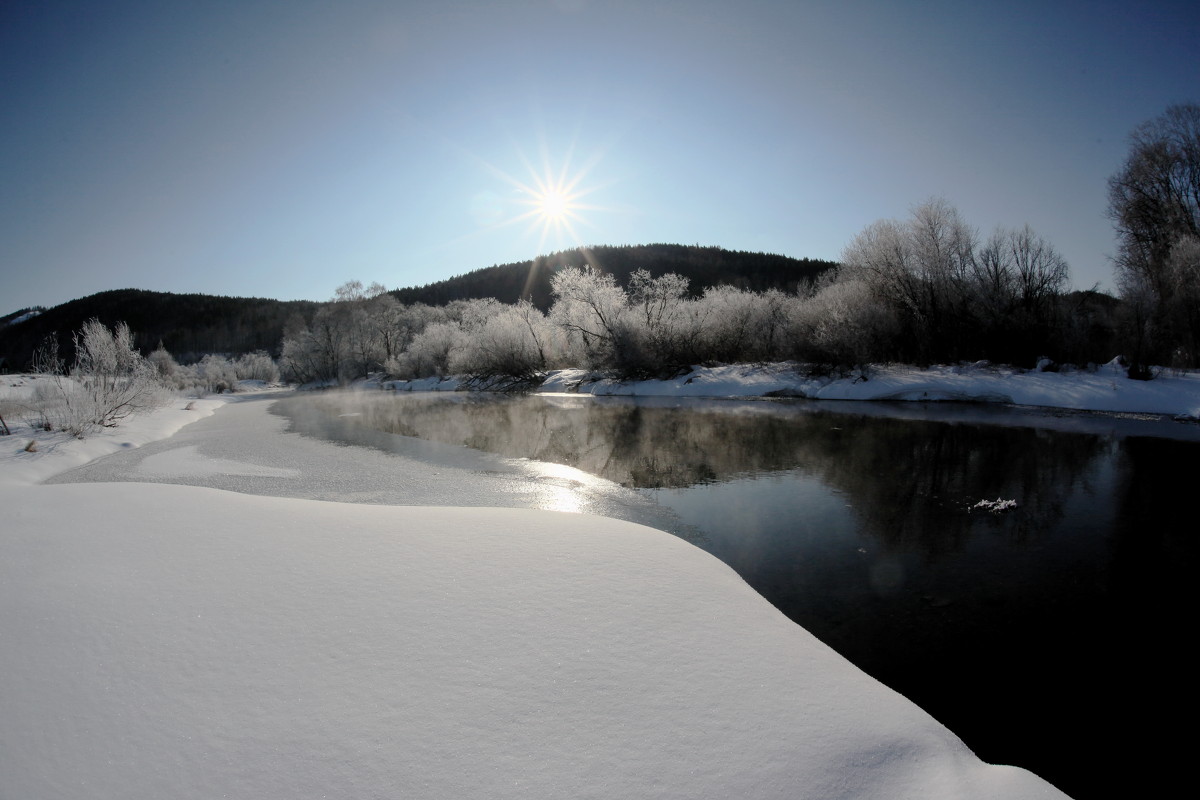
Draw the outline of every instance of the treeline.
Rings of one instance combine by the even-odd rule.
[[[883,220],[868,227],[845,249],[842,264],[669,245],[572,251],[520,265],[525,274],[535,265],[548,285],[545,308],[518,294],[510,304],[493,297],[406,303],[380,285],[344,284],[333,301],[324,304],[134,291],[106,292],[60,306],[0,330],[11,369],[25,363],[50,332],[78,330],[80,317],[111,325],[124,321],[134,333],[131,344],[148,355],[168,384],[229,388],[249,369],[236,354],[251,354],[256,371],[275,356],[286,379],[340,383],[380,372],[400,379],[466,373],[488,381],[519,384],[553,367],[589,367],[629,378],[669,374],[695,364],[796,360],[824,370],[845,370],[881,362],[929,363],[986,360],[1033,367],[1041,357],[1080,364],[1107,360],[1115,355],[1121,304],[1098,292],[1067,292],[1067,266],[1051,245],[1027,227],[980,236],[945,201],[931,201],[915,209],[908,221]],[[705,284],[665,267],[683,264],[691,275],[709,276]],[[58,337],[70,364],[72,338]],[[621,272],[633,263],[653,263],[655,268]],[[479,271],[493,278],[510,272]]]
[[[941,200],[919,206],[908,221],[881,221],[869,227],[846,248],[843,265],[792,291],[741,288],[720,282],[701,288],[682,275],[635,270],[626,282],[593,267],[548,265],[551,302],[546,312],[527,300],[504,304],[495,298],[455,300],[443,305],[406,304],[378,288],[371,292],[355,281],[340,288],[338,300],[320,307],[310,322],[289,328],[282,347],[282,370],[291,380],[343,382],[379,371],[400,379],[461,374],[476,376],[486,385],[520,384],[551,368],[582,367],[604,370],[626,378],[660,376],[697,364],[782,361],[799,361],[825,370],[847,370],[881,362],[901,361],[920,364],[983,359],[1033,367],[1044,358],[1083,364],[1113,357],[1116,300],[1095,292],[1066,293],[1068,266],[1049,243],[1029,229],[998,230],[985,239],[963,221],[953,207]]]
[[[158,292],[128,289],[102,292],[51,308],[23,309],[0,318],[0,364],[13,371],[27,368],[34,349],[56,331],[68,362],[73,358],[71,333],[93,318],[109,327],[125,321],[134,333],[134,344],[145,354],[161,345],[183,364],[195,363],[207,353],[236,354],[265,351],[278,358],[288,321],[311,322],[320,303]],[[542,256],[534,261],[490,267],[423,287],[393,290],[390,294],[405,305],[443,306],[456,300],[494,298],[510,304],[527,298],[544,311],[550,307],[550,277],[557,268],[589,265],[614,276],[623,283],[639,268],[656,275],[672,272],[688,277],[694,287],[723,283],[757,291],[776,287],[790,292],[836,266],[833,262],[759,253],[728,251],[713,247],[656,244],[643,246],[595,247]]]
[[[834,337],[842,343],[842,360],[898,361],[923,365],[982,359],[1019,365],[1041,356],[1081,363],[1114,356],[1116,323],[1112,304],[1094,292],[1065,294],[1069,281],[1069,266],[1051,244],[1027,225],[1019,229],[997,229],[985,239],[945,200],[931,200],[915,208],[907,221],[881,220],[867,227],[846,247],[837,280],[827,291],[846,297],[839,306],[844,323]]]
[[[110,328],[124,321],[133,332],[132,344],[141,352],[148,354],[160,344],[182,362],[191,363],[210,353],[238,354],[262,350],[277,355],[283,331],[289,317],[311,317],[319,303],[307,301],[283,301],[261,298],[243,298],[195,294],[181,294],[125,289],[99,293],[65,303],[11,325],[0,327],[0,357],[11,371],[27,368],[34,352],[51,334],[57,334],[63,349],[62,357],[70,364],[75,358],[72,332],[80,330],[86,321],[94,319]]]
[[[810,284],[822,274],[836,267],[836,262],[813,259],[799,259],[768,253],[725,250],[721,248],[670,244],[650,244],[634,246],[593,246],[561,251],[522,262],[489,267],[423,286],[396,290],[393,294],[401,303],[409,304],[444,305],[454,301],[492,298],[509,305],[525,299],[544,312],[553,302],[551,281],[555,271],[567,268],[591,269],[612,275],[620,284],[627,285],[634,272],[645,270],[655,277],[670,273],[682,276],[697,290],[710,286],[727,285],[750,291],[773,289],[792,292]]]

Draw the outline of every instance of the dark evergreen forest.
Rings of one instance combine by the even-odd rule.
[[[183,362],[195,361],[207,353],[237,354],[259,350],[277,353],[285,324],[293,315],[310,316],[319,304],[307,301],[282,301],[260,298],[242,298],[196,294],[178,294],[132,289],[122,289],[103,292],[67,302],[18,323],[0,327],[0,356],[13,372],[27,367],[35,349],[51,334],[57,334],[61,355],[69,364],[74,358],[72,335],[93,317],[109,327],[125,321],[133,332],[135,346],[146,355],[160,343]]]
[[[397,290],[392,295],[405,304],[420,302],[430,305],[443,305],[455,300],[494,298],[509,305],[525,298],[542,311],[548,310],[552,302],[549,278],[558,270],[569,267],[591,267],[601,273],[612,274],[620,285],[627,286],[631,275],[639,269],[647,270],[654,278],[672,272],[687,279],[693,293],[698,294],[708,287],[726,285],[746,291],[777,289],[790,293],[813,282],[823,273],[837,266],[836,262],[814,259],[799,259],[773,254],[725,250],[720,248],[669,244],[651,244],[636,246],[601,246],[556,252],[533,260],[489,267],[423,286]]]

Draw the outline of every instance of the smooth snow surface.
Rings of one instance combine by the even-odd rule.
[[[651,797],[674,798],[1049,798],[1063,795],[1026,770],[982,764],[956,737],[914,705],[861,672],[770,606],[725,565],[684,541],[651,528],[596,516],[516,509],[369,505],[250,495],[204,487],[141,483],[33,484],[82,460],[176,431],[178,410],[164,410],[88,442],[58,441],[36,455],[5,444],[0,468],[0,798],[307,798],[334,797],[478,798]],[[212,456],[197,442],[144,458],[159,480],[170,474],[287,483],[317,491],[322,477],[302,465],[272,462],[270,452]],[[242,402],[216,409],[213,426]],[[328,452],[369,453],[316,442]]]

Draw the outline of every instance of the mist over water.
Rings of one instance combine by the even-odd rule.
[[[984,760],[1027,767],[1079,798],[1097,791],[1096,763],[1130,758],[1130,748],[1182,756],[1182,745],[1151,729],[1136,743],[1123,732],[1131,718],[1150,726],[1186,680],[1180,633],[1191,627],[1187,590],[1198,562],[1188,507],[1190,479],[1177,467],[1200,457],[1197,429],[1172,423],[967,406],[611,398],[566,395],[517,397],[464,394],[335,393],[295,398],[278,406],[298,431],[382,447],[425,448],[428,460],[479,458],[481,450],[513,465],[541,463],[543,479],[556,482],[560,510],[589,510],[588,495],[616,483],[651,501],[623,506],[622,515],[682,536],[724,560],[776,607],[872,675],[914,700],[964,739]],[[1016,506],[1000,513],[978,503],[1012,499]]]

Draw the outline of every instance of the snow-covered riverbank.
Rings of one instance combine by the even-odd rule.
[[[1192,419],[1200,418],[1200,374],[1163,372],[1152,381],[1129,381],[1123,368],[1112,363],[1093,370],[1027,371],[981,364],[962,366],[939,366],[923,369],[900,365],[883,365],[872,368],[865,379],[859,374],[841,377],[809,375],[790,364],[697,367],[685,374],[667,380],[618,381],[581,370],[561,370],[550,373],[537,391],[580,393],[611,396],[748,397],[785,396],[825,400],[958,401],[998,403],[1088,411],[1160,414]],[[456,390],[464,386],[461,380],[454,378],[387,382],[383,386],[402,391]]]
[[[0,437],[0,675],[0,796],[49,798],[402,796],[409,797],[1061,797],[1028,771],[982,764],[954,735],[908,701],[874,681],[782,616],[722,563],[679,539],[643,526],[592,516],[516,509],[382,506],[247,495],[192,486],[132,483],[40,485],[40,481],[96,457],[168,436],[199,414],[223,413],[217,398],[140,417],[85,442],[50,437],[36,453],[24,452],[25,437]],[[258,476],[271,469],[303,482],[307,473],[250,452],[218,459],[193,448],[187,452],[187,470]],[[179,470],[179,457],[152,461]]]

